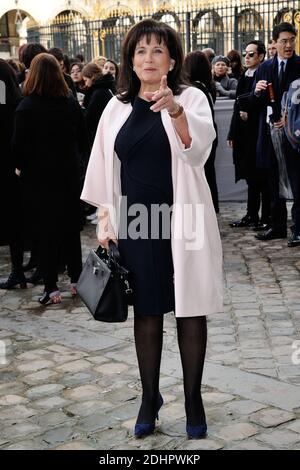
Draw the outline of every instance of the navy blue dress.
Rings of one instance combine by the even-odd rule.
[[[122,196],[120,226],[120,233],[127,234],[124,238],[119,237],[118,244],[123,264],[131,273],[134,293],[133,306],[135,315],[160,315],[174,310],[174,275],[170,236],[163,232],[161,220],[158,228],[151,216],[151,206],[156,205],[166,204],[168,209],[173,203],[173,191],[171,167],[171,152],[168,138],[163,126],[160,113],[154,113],[149,108],[153,104],[140,98],[136,97],[133,103],[133,111],[117,135],[115,146],[115,150],[121,163],[121,186]],[[134,204],[142,204],[147,210],[147,217],[148,227],[137,226],[137,230],[141,235],[135,238],[130,238],[130,228],[140,213],[128,216],[128,209]],[[150,236],[156,228],[156,236]],[[171,213],[168,218],[170,223]]]

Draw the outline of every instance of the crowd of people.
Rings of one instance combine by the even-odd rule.
[[[45,289],[39,300],[42,304],[62,302],[57,282],[59,273],[67,270],[70,280],[70,291],[73,296],[77,295],[76,284],[82,269],[80,234],[87,217],[94,219],[95,209],[79,200],[88,161],[100,117],[107,104],[117,91],[118,66],[115,62],[104,57],[99,57],[89,63],[84,63],[84,58],[80,55],[70,60],[59,48],[46,49],[41,44],[29,44],[20,48],[18,59],[0,60],[0,80],[5,83],[6,99],[0,107],[2,168],[1,175],[1,194],[7,201],[2,215],[5,225],[1,231],[1,243],[10,246],[12,269],[8,279],[0,284],[0,289],[10,289],[19,285],[23,288],[44,282]],[[23,253],[30,250],[30,260],[23,266]],[[25,277],[27,270],[31,275]]]
[[[219,98],[235,98],[234,108],[227,139],[228,145],[232,148],[236,182],[242,179],[246,181],[248,189],[247,212],[244,217],[230,223],[231,228],[250,227],[256,232],[255,238],[262,241],[267,241],[280,238],[287,238],[287,216],[286,199],[293,199],[291,232],[287,244],[290,247],[300,246],[300,173],[298,149],[292,146],[283,129],[286,124],[283,106],[284,95],[289,89],[292,82],[300,78],[300,58],[295,53],[297,30],[289,23],[282,23],[274,27],[272,38],[266,47],[260,40],[248,41],[242,55],[244,59],[243,65],[238,51],[232,50],[225,56],[216,55],[211,48],[203,51],[211,61],[216,92]],[[283,166],[286,167],[290,192],[282,190]],[[276,139],[280,141],[280,145],[276,145]]]

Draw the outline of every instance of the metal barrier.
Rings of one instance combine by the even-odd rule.
[[[72,11],[56,17],[51,24],[28,29],[28,42],[41,42],[46,48],[59,47],[71,57],[79,53],[83,54],[87,60],[100,55],[119,61],[121,43],[126,33],[131,26],[142,19],[151,17],[164,22],[175,28],[181,36],[183,46],[186,53],[193,50],[211,47],[218,53],[226,53],[233,48],[242,51],[249,40],[260,39],[266,43],[270,39],[273,26],[283,21],[292,22],[299,30],[300,20],[300,0],[285,1],[273,0],[267,0],[247,2],[235,0],[226,3],[218,1],[208,3],[193,0],[182,2],[174,8],[170,5],[160,6],[158,11],[152,11],[150,6],[144,10],[134,12],[128,9],[120,8],[112,11],[104,18],[90,19],[84,18]],[[300,52],[300,45],[298,40],[296,51]]]

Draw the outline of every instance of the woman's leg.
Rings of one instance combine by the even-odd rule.
[[[7,280],[0,283],[0,289],[10,289],[18,285],[22,288],[27,288],[26,279],[22,269],[23,257],[23,240],[21,239],[15,238],[11,240],[9,247],[11,259],[12,270]]]
[[[57,271],[58,249],[58,243],[54,236],[50,237],[43,236],[45,237],[39,241],[39,265],[42,276],[44,280],[45,287],[45,291],[49,293],[53,292],[58,290],[57,283],[58,275]]]
[[[187,420],[188,425],[196,426],[205,423],[205,413],[201,396],[201,385],[204,362],[206,350],[207,336],[207,331],[206,316],[177,318],[177,326],[178,340],[183,370],[185,404]]]
[[[80,276],[82,269],[82,257],[80,232],[76,231],[72,234],[69,234],[65,237],[63,245],[63,254],[62,252],[63,257],[66,261],[68,273],[72,283],[76,284]]]
[[[142,386],[142,402],[137,419],[137,423],[152,423],[155,419],[157,410],[159,390],[159,380],[161,356],[163,339],[163,315],[151,316],[147,316],[135,315],[134,320],[134,329],[135,343],[138,362]]]
[[[9,247],[10,247],[11,261],[12,267],[12,271],[18,273],[18,274],[23,273],[22,265],[23,263],[23,240],[21,239],[13,239],[11,243]]]

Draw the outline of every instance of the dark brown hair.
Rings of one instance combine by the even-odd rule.
[[[102,71],[102,70],[99,65],[93,62],[91,62],[89,63],[83,67],[82,72],[83,77],[91,78],[94,83],[95,81],[103,76]]]
[[[31,65],[31,63],[35,56],[36,56],[41,53],[46,53],[47,51],[44,46],[38,43],[29,43],[31,44],[27,44],[22,53],[22,60],[27,70],[28,69],[29,69]]]
[[[48,53],[55,57],[58,61],[58,62],[62,62],[64,59],[64,55],[61,49],[56,47],[55,47],[48,49]]]
[[[5,91],[6,97],[5,103],[9,108],[14,110],[21,99],[21,92],[17,82],[15,73],[9,64],[5,60],[0,58],[0,81],[4,82],[5,86]]]
[[[192,84],[198,81],[203,83],[210,92],[212,91],[213,87],[213,82],[210,62],[206,54],[200,51],[194,51],[187,54],[184,61],[184,67],[187,77]]]
[[[229,51],[227,55],[228,60],[229,59],[232,71],[232,72],[236,77],[236,78],[241,76],[245,69],[244,68],[242,64],[242,60],[241,55],[239,51],[234,49],[230,51]]]
[[[119,66],[115,61],[111,59],[107,59],[105,63],[109,62],[113,64],[115,67],[116,72],[115,75],[115,79],[117,82],[119,75]]]
[[[65,80],[59,64],[56,58],[49,54],[45,53],[40,53],[33,60],[23,89],[24,97],[32,94],[36,94],[40,96],[57,97],[65,97],[69,96],[70,92]]]
[[[124,39],[121,52],[121,63],[118,87],[118,99],[125,103],[131,102],[139,92],[140,86],[140,81],[133,70],[133,65],[132,60],[138,43],[145,35],[149,44],[151,40],[151,35],[155,35],[159,43],[164,42],[169,51],[170,57],[175,60],[175,64],[173,70],[168,73],[168,85],[174,94],[181,94],[181,85],[187,84],[182,75],[183,55],[183,51],[180,38],[176,31],[172,28],[164,23],[151,19],[145,19],[131,27]]]
[[[14,59],[10,58],[12,59],[7,59],[6,61],[13,69],[16,74],[18,74],[24,71],[25,70],[25,66],[17,59]]]

